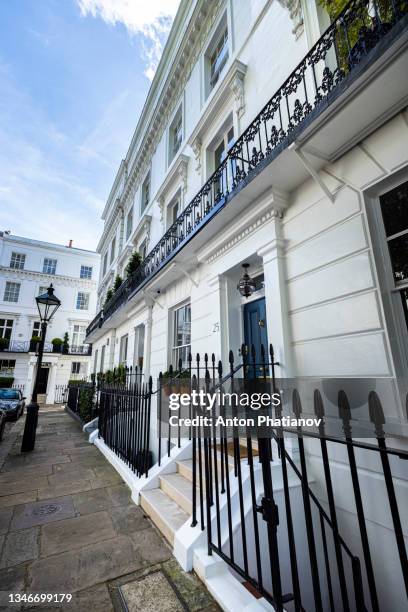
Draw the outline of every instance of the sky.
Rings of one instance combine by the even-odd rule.
[[[95,249],[102,230],[101,214],[121,160],[125,155],[180,0],[0,0],[0,230],[10,230],[12,234],[64,244],[72,238],[74,247]]]

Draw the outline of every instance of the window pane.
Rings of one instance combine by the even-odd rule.
[[[89,294],[87,293],[82,292],[78,292],[76,305],[76,309],[87,310],[89,306]]]
[[[0,337],[10,339],[11,337],[13,324],[13,320],[7,319],[0,319]]]
[[[87,279],[91,279],[92,277],[92,268],[93,267],[89,266],[82,265],[80,271],[80,278]]]
[[[54,274],[56,273],[56,269],[57,261],[56,259],[45,258],[44,260],[43,269],[43,273],[50,274]]]
[[[4,301],[13,302],[18,302],[20,287],[20,283],[10,282],[6,282],[4,296]]]
[[[395,281],[398,282],[408,279],[408,234],[405,234],[388,242],[390,256],[394,274]]]
[[[380,198],[381,207],[386,233],[387,236],[391,236],[405,230],[408,230],[408,181],[384,195]]]
[[[10,265],[11,268],[18,269],[24,269],[26,255],[24,254],[13,252],[11,256]]]

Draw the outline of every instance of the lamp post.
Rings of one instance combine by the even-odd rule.
[[[51,283],[47,290],[47,292],[36,297],[36,301],[41,323],[41,337],[38,348],[37,366],[33,391],[30,403],[27,407],[27,411],[24,431],[21,449],[21,452],[28,452],[33,450],[35,445],[36,431],[38,420],[38,415],[39,407],[37,401],[39,378],[43,355],[47,326],[50,321],[61,304],[60,300],[54,295],[54,289]]]

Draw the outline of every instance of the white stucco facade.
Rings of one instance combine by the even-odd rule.
[[[403,75],[407,49],[406,31],[392,51],[387,51],[306,128],[303,133],[235,194],[229,203],[128,301],[116,309],[88,334],[94,350],[94,371],[106,371],[121,362],[131,366],[143,364],[145,375],[155,378],[175,362],[187,343],[191,353],[213,353],[226,364],[231,348],[238,357],[241,345],[246,343],[245,308],[251,301],[264,300],[268,342],[274,345],[278,376],[293,377],[390,379],[395,389],[383,405],[387,420],[398,434],[395,444],[407,449],[408,342],[407,337],[408,272],[395,271],[386,233],[382,197],[395,189],[406,189],[408,178],[408,85]],[[132,251],[148,253],[164,235],[173,220],[174,205],[180,213],[215,170],[215,155],[223,141],[227,149],[252,121],[321,34],[328,21],[318,2],[232,1],[221,2],[182,2],[133,139],[119,170],[104,212],[105,228],[98,247],[102,262],[97,301],[100,309],[117,273],[121,275]],[[370,529],[382,535],[372,548],[377,568],[395,544],[389,516],[373,510],[367,513]],[[208,54],[219,33],[228,31],[228,58],[216,84],[210,92],[206,75]],[[385,499],[377,468],[367,464],[360,477],[370,500]],[[262,281],[250,299],[242,298],[236,289],[244,263],[250,263],[250,275]],[[183,140],[172,162],[168,161],[172,125],[181,108]],[[177,339],[177,311],[189,305],[191,320],[187,342]],[[403,516],[406,520],[407,475],[399,465],[395,485]],[[345,496],[339,510],[350,538],[356,526],[355,510]],[[388,600],[399,610],[400,585],[390,571],[384,579]],[[340,498],[345,460],[340,454],[332,459],[333,475]],[[321,467],[310,444],[309,457],[317,491],[322,478]],[[154,454],[157,450],[155,414],[151,415],[151,443]],[[148,205],[142,208],[147,176],[151,178]]]
[[[85,343],[85,330],[96,309],[96,289],[99,270],[99,255],[95,252],[19,237],[3,231],[0,235],[0,307],[1,337],[7,338],[8,344],[0,354],[1,374],[14,377],[13,384],[23,388],[25,394],[29,396],[32,390],[36,366],[35,346],[30,341],[33,335],[40,336],[39,315],[35,300],[36,296],[44,292],[51,282],[57,296],[61,301],[61,306],[48,326],[43,364],[44,369],[48,370],[41,395],[51,404],[55,398],[55,388],[66,384],[71,376],[87,375],[91,359],[90,350]],[[55,338],[63,339],[68,332],[69,349],[67,354],[52,352],[51,341]]]

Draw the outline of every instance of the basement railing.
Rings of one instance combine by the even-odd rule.
[[[303,129],[334,101],[340,91],[338,85],[343,84],[342,91],[356,68],[371,61],[372,52],[381,41],[384,46],[393,42],[396,30],[400,31],[407,26],[408,0],[351,0],[344,10],[340,13],[283,84],[229,150],[224,160],[147,256],[137,271],[123,282],[120,287],[87,328],[87,335],[99,327],[119,308],[128,301],[156,274],[232,199],[234,195],[296,139]]]
[[[275,380],[275,363],[272,345],[267,352],[262,346],[258,354],[243,345],[240,364],[236,366],[231,351],[226,377],[221,362],[214,368],[215,358],[197,356],[190,370],[192,386],[214,396],[232,397],[226,402],[203,405],[189,412],[194,417],[202,415],[212,420],[210,425],[194,425],[189,435],[192,439],[192,527],[198,526],[206,530],[208,555],[217,554],[258,593],[264,597],[278,610],[288,609],[325,611],[384,610],[389,608],[385,587],[397,589],[403,603],[408,592],[408,563],[404,533],[406,529],[403,499],[404,483],[399,484],[403,492],[397,490],[395,484],[408,458],[408,451],[388,447],[386,440],[387,423],[379,396],[374,390],[377,381],[351,381],[355,393],[341,389],[348,381],[329,381],[332,387],[321,380],[323,391],[303,386],[305,398],[296,387],[296,381]],[[255,432],[244,425],[234,426],[214,425],[219,416],[254,416],[250,409],[239,407],[236,393],[278,394],[279,384],[284,388],[281,397],[289,393],[285,403],[263,411],[276,420],[288,416],[298,419],[298,424],[291,426],[269,426]],[[377,504],[384,509],[390,546],[383,553],[377,545],[384,535],[372,509],[372,500],[379,490],[382,494]],[[321,422],[310,427],[299,426],[300,418],[316,417]],[[388,569],[392,568],[393,586],[382,563],[382,554],[387,554]],[[367,469],[373,470],[371,488],[366,484]],[[367,414],[362,416],[356,408],[367,405]],[[171,433],[172,442],[177,445],[177,430]],[[202,368],[204,364],[208,367],[204,375]]]

